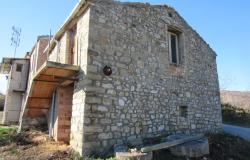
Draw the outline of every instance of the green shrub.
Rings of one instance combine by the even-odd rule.
[[[222,104],[222,118],[224,123],[228,123],[237,124],[239,125],[250,126],[250,111],[248,110],[244,110],[246,109],[239,108],[230,104]]]
[[[3,111],[4,107],[5,100],[5,96],[1,93],[0,94],[0,111]]]

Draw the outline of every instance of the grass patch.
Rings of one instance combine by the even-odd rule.
[[[17,129],[15,127],[11,127],[3,126],[0,125],[0,136],[10,134],[16,132]]]
[[[229,104],[222,104],[222,115],[223,123],[236,125],[246,127],[250,127],[250,111],[248,110],[243,109]]]
[[[210,149],[210,154],[209,158],[212,159],[221,160],[230,159],[249,160],[250,154],[250,142],[247,141],[239,137],[230,135],[225,133],[221,133],[219,134],[212,134],[208,135],[209,139]]]
[[[13,135],[16,133],[17,129],[16,127],[12,127],[4,126],[0,125],[0,146],[4,146],[10,144],[13,140]]]
[[[17,148],[12,148],[10,152],[12,155],[16,155],[20,154],[20,153]]]

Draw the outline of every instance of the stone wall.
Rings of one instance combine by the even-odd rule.
[[[71,136],[70,145],[77,151],[81,154],[84,152],[83,147],[85,146],[84,141],[84,130],[87,129],[82,127],[84,127],[84,123],[88,122],[88,119],[85,119],[85,111],[88,107],[85,103],[85,98],[86,94],[85,89],[86,85],[92,83],[92,81],[87,79],[86,78],[85,73],[86,75],[87,61],[88,42],[89,36],[89,21],[90,11],[88,8],[85,13],[78,19],[77,26],[77,31],[75,39],[75,49],[77,57],[74,62],[79,65],[80,65],[81,69],[78,76],[79,79],[77,83],[75,83],[75,87],[73,97],[72,115],[71,124]]]
[[[89,41],[86,41],[86,35],[80,44],[83,45],[88,42],[87,68],[83,67],[85,74],[81,74],[81,78],[79,82],[75,84],[75,91],[73,99],[73,113],[71,133],[71,144],[82,154],[101,154],[110,149],[115,144],[127,141],[132,141],[139,138],[155,136],[160,134],[182,132],[189,134],[196,133],[203,133],[209,131],[214,132],[221,128],[221,113],[218,80],[216,64],[216,54],[204,41],[179,15],[176,11],[167,6],[151,6],[147,4],[131,3],[124,3],[108,1],[103,1],[96,3],[93,0],[90,8]],[[168,30],[174,28],[181,32],[181,49],[180,64],[177,66],[170,63],[168,36]],[[113,72],[111,76],[105,76],[102,71],[105,65],[111,66]],[[81,26],[81,19],[76,34],[86,33],[86,29]],[[187,116],[181,116],[180,106],[187,106]],[[84,50],[80,50],[81,56],[83,52],[85,54],[78,59],[84,60],[86,56],[86,46],[84,46]],[[84,13],[84,18],[88,15]],[[82,138],[80,134],[84,134]],[[75,141],[79,138],[78,142]]]

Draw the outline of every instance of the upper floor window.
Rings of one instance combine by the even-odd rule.
[[[23,65],[21,64],[16,64],[16,72],[22,72],[22,69]]]
[[[179,50],[179,38],[178,34],[169,31],[169,50],[171,63],[174,64],[178,65],[179,63],[179,57],[180,59]]]

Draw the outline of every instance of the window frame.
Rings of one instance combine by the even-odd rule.
[[[17,63],[16,66],[16,72],[22,72],[23,68],[23,64]]]
[[[168,35],[169,49],[170,59],[170,63],[174,65],[178,65],[180,64],[179,61],[179,35],[173,32],[169,31],[168,30]],[[173,53],[172,55],[172,46],[171,39],[171,35],[175,36],[176,50],[176,62],[177,63],[173,62],[172,57]]]
[[[182,118],[188,118],[188,106],[184,105],[180,105],[182,106],[179,106],[179,116]]]

